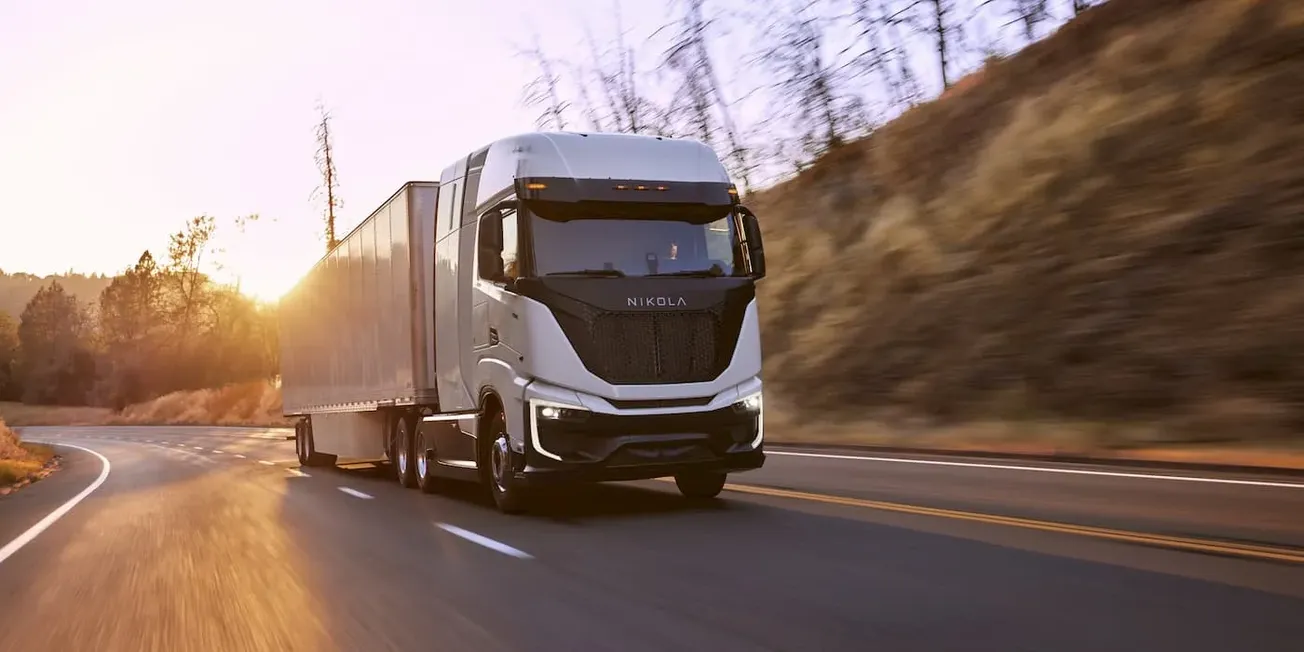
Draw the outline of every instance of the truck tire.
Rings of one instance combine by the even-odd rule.
[[[527,503],[527,490],[515,479],[513,456],[506,431],[505,418],[500,408],[486,416],[482,433],[487,443],[487,455],[482,458],[486,464],[481,471],[495,504],[500,511],[507,514],[519,513],[525,510]]]
[[[307,449],[306,422],[302,420],[295,422],[294,428],[296,456],[300,465],[304,467],[309,466],[309,461]]]
[[[407,415],[400,415],[395,420],[394,426],[395,430],[394,444],[395,452],[394,468],[399,484],[405,488],[412,488],[417,486],[413,459],[414,443],[412,435],[412,419]]]
[[[695,472],[675,475],[676,485],[684,497],[694,500],[706,500],[714,498],[720,494],[726,482],[726,474],[719,472]]]
[[[337,460],[337,455],[320,453],[315,450],[312,433],[311,420],[310,418],[296,424],[296,453],[302,467],[324,467],[333,466]]]
[[[426,442],[424,432],[419,428],[413,430],[414,445],[413,449],[416,483],[422,493],[431,494],[437,492],[440,480],[434,473],[434,463],[431,459],[433,446]]]

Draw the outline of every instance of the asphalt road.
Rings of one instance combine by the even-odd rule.
[[[1304,479],[1143,471],[1136,469],[829,453],[771,455],[764,470],[735,476],[736,485],[714,504],[692,507],[665,481],[607,485],[557,492],[528,516],[500,516],[473,486],[454,484],[435,497],[404,489],[372,467],[297,470],[292,444],[275,431],[198,428],[30,428],[24,438],[62,444],[63,470],[0,501],[0,651],[253,650],[820,650],[1299,650],[1304,640]]]

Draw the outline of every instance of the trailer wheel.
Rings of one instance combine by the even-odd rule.
[[[294,424],[296,456],[301,466],[309,466],[309,460],[307,452],[306,421],[300,420]]]
[[[675,480],[677,486],[683,496],[693,500],[705,500],[714,498],[720,494],[726,482],[726,474],[717,472],[695,472],[676,475]]]
[[[482,476],[488,485],[496,505],[501,512],[509,514],[519,513],[525,510],[527,501],[527,492],[525,487],[516,481],[513,463],[513,453],[510,447],[505,425],[505,418],[499,407],[491,413],[484,425],[484,434],[488,443],[487,468],[482,468]]]
[[[322,467],[333,466],[337,460],[337,455],[320,453],[315,450],[312,433],[311,418],[301,421],[296,427],[296,451],[301,465],[305,467]]]
[[[412,434],[412,419],[407,415],[400,415],[395,420],[395,454],[394,467],[399,484],[406,488],[416,487],[416,478],[413,461],[414,444]]]

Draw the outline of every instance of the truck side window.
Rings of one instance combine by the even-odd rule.
[[[515,279],[519,277],[518,258],[517,214],[515,210],[504,211],[503,226],[503,246],[502,257],[506,277]]]

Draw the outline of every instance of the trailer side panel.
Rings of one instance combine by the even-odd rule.
[[[343,238],[280,302],[283,413],[290,415],[374,410],[378,405],[435,403],[433,335],[433,233],[438,184],[433,182],[410,182]]]

